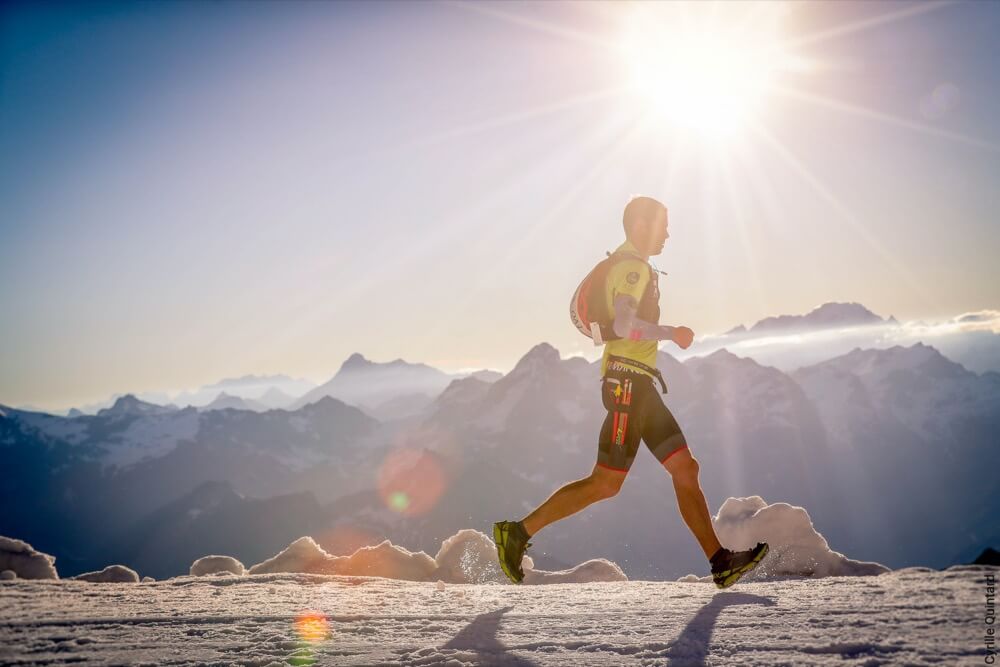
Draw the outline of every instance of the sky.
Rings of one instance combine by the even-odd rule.
[[[700,337],[778,314],[801,314],[827,301],[854,301],[899,320],[941,318],[1000,306],[996,211],[1000,155],[999,3],[871,2],[829,3],[500,3],[137,2],[131,3],[5,3],[0,14],[0,403],[62,409],[129,391],[179,391],[239,375],[281,373],[325,382],[353,351],[380,362],[400,358],[450,370],[510,367],[537,342],[548,341],[565,355],[597,353],[569,322],[568,301],[581,277],[622,240],[621,210],[633,194],[655,196],[670,207],[670,240],[660,257],[662,323],[690,326]]]

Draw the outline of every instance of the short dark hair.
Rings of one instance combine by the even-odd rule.
[[[625,207],[623,215],[623,226],[627,237],[630,237],[633,231],[638,224],[653,220],[661,210],[666,211],[666,206],[657,200],[650,197],[642,196],[635,196],[629,201]]]

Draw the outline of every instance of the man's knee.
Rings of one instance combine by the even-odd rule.
[[[590,475],[590,481],[595,492],[595,494],[602,498],[609,498],[617,495],[623,484],[626,474],[622,472],[611,471],[595,467],[595,471]]]
[[[698,485],[698,480],[700,467],[698,461],[692,456],[688,450],[682,450],[675,456],[668,458],[664,466],[670,474],[675,482],[682,485]]]

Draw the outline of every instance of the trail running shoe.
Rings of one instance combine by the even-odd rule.
[[[493,532],[500,565],[504,573],[510,578],[513,583],[519,583],[525,578],[521,565],[522,558],[527,548],[531,546],[528,535],[520,522],[502,521],[494,524]]]
[[[724,548],[711,559],[713,581],[719,589],[727,588],[738,582],[743,575],[753,570],[763,559],[770,549],[767,543],[758,543],[753,549],[734,552]]]

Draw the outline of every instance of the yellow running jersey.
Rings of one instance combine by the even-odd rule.
[[[614,299],[622,293],[633,297],[638,306],[650,280],[655,280],[647,263],[641,259],[626,259],[614,264],[608,273],[605,285],[605,297],[609,313],[614,314]],[[607,373],[608,357],[612,355],[637,361],[655,369],[658,346],[658,340],[643,340],[635,341],[624,338],[608,341],[605,345],[601,368],[602,377]],[[639,255],[638,249],[627,240],[614,252],[624,252]],[[651,374],[638,368],[634,368],[635,372],[643,373],[652,377]]]

